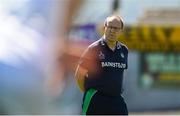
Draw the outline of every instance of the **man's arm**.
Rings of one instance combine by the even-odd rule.
[[[84,86],[85,76],[86,76],[88,71],[86,71],[88,70],[82,67],[83,66],[78,65],[75,73],[75,77],[78,85],[81,91],[84,92],[85,90]]]

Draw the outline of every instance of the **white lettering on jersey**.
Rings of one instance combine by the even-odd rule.
[[[102,67],[108,67],[121,68],[126,68],[126,64],[122,63],[112,62],[101,62]]]

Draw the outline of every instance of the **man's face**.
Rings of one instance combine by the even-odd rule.
[[[114,42],[112,41],[117,41],[118,36],[122,30],[122,25],[121,21],[116,19],[117,18],[110,18],[107,22],[105,26],[105,33],[104,33],[106,37],[107,40],[108,38],[108,41]]]

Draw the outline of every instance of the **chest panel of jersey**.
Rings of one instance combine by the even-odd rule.
[[[127,67],[127,55],[123,49],[122,47],[116,47],[115,51],[112,51],[112,50],[108,48],[107,44],[102,44],[100,43],[94,50],[95,55],[93,57],[97,60],[94,60],[97,67],[96,68],[96,73],[89,73],[88,76],[89,76],[86,80],[86,81],[85,85],[87,89],[90,88],[94,88],[101,91],[105,93],[112,94],[117,94],[121,92],[122,87],[123,75],[124,69],[128,68]]]

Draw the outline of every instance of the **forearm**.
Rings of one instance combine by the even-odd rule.
[[[84,85],[85,77],[87,73],[87,70],[79,66],[78,66],[76,70],[75,77],[78,85],[81,91],[84,92],[85,90]]]

